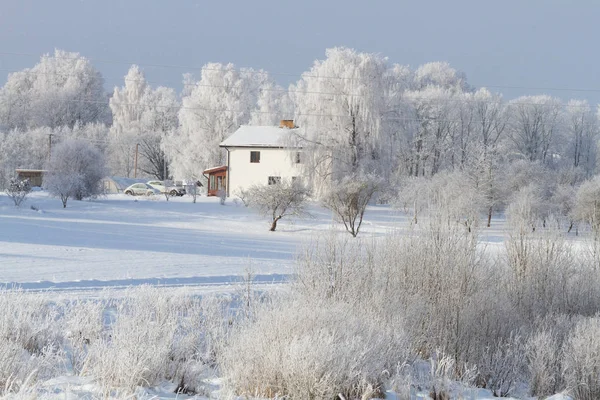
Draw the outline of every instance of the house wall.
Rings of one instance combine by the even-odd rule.
[[[295,158],[298,150],[294,150],[271,148],[230,148],[229,159],[229,195],[234,196],[238,190],[245,189],[255,184],[268,184],[268,176],[277,176],[283,179],[289,179],[303,175],[303,164],[299,164],[295,163]],[[260,163],[250,163],[250,155],[251,151],[260,151]]]

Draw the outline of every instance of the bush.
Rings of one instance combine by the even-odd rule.
[[[150,386],[166,381],[174,382],[179,393],[203,392],[205,374],[213,365],[234,321],[226,317],[232,303],[228,299],[213,300],[206,298],[201,301],[179,291],[142,287],[119,293],[119,299],[110,298],[64,302],[52,300],[48,295],[27,293],[20,290],[0,290],[0,307],[5,311],[0,318],[0,396],[12,393],[18,398],[33,393],[30,397],[34,399],[37,380],[68,374],[93,377],[101,388],[103,396],[126,396],[135,392],[137,386]]]
[[[269,216],[271,220],[270,231],[275,231],[279,220],[288,215],[304,215],[304,205],[309,195],[308,189],[299,181],[292,181],[284,180],[279,183],[268,185],[253,185],[246,191],[249,205],[265,216]]]
[[[331,210],[343,223],[347,231],[354,237],[358,235],[363,219],[365,210],[370,200],[381,184],[381,180],[375,176],[369,175],[364,176],[358,175],[346,177],[337,182],[334,182],[327,192],[323,195],[322,202],[323,206]]]
[[[255,321],[251,321],[241,327],[233,336],[220,359],[221,371],[226,379],[229,389],[239,395],[271,398],[284,396],[289,399],[332,399],[341,394],[346,399],[371,398],[381,396],[386,375],[402,357],[405,346],[401,332],[378,324],[371,316],[357,313],[353,307],[339,302],[320,303],[303,298],[286,300],[262,310]]]
[[[105,161],[100,151],[87,142],[74,140],[66,140],[55,147],[46,168],[47,172],[44,177],[44,187],[53,195],[60,198],[65,209],[69,198],[73,198],[77,200],[98,195],[102,193],[100,182],[106,175]]]
[[[11,179],[9,185],[8,189],[5,190],[9,198],[13,201],[15,206],[18,208],[30,192],[31,188],[29,180],[25,180]]]
[[[0,396],[13,392],[19,392],[32,385],[39,379],[46,379],[57,375],[62,372],[61,361],[64,353],[60,345],[62,340],[58,320],[58,310],[45,295],[33,295],[27,294],[20,290],[12,290],[0,289],[0,309],[4,310],[0,317],[0,382]]]
[[[531,395],[543,398],[551,395],[557,393],[562,386],[561,369],[560,360],[561,362],[559,342],[557,338],[552,330],[547,329],[536,333],[529,339],[526,347],[526,351],[529,376],[529,389]]]
[[[594,400],[600,398],[600,317],[593,317],[581,320],[575,327],[572,332],[565,345],[564,352],[564,363],[563,367],[564,373],[564,377],[569,393],[574,399],[581,400]]]

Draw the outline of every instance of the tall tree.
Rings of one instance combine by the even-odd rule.
[[[551,161],[552,157],[551,151],[554,138],[559,129],[560,117],[562,106],[558,99],[545,95],[537,96],[523,96],[509,102],[508,109],[510,120],[507,132],[516,154],[530,161],[540,161],[543,163],[547,163]]]
[[[269,79],[265,72],[248,69],[238,69],[232,64],[209,63],[202,68],[201,79],[190,89],[186,89],[189,94],[183,97],[179,115],[180,130],[171,134],[166,147],[173,160],[175,171],[178,176],[200,179],[203,170],[210,167],[224,164],[226,160],[225,151],[218,146],[221,142],[243,124],[247,124],[250,120],[252,112],[256,109],[259,90]],[[189,76],[185,78],[189,83]]]
[[[113,125],[111,129],[112,151],[112,165],[113,171],[130,177],[133,172],[136,154],[134,149],[138,150],[138,163],[139,169],[144,175],[154,177],[158,179],[166,179],[170,176],[169,163],[163,149],[163,143],[168,133],[176,128],[178,124],[177,114],[179,109],[179,102],[173,89],[164,87],[153,89],[147,84],[144,74],[137,65],[133,65],[125,77],[125,86],[121,88],[115,87],[113,95],[110,101],[110,107],[113,113]]]
[[[303,74],[298,82],[290,87],[290,95],[294,103],[297,123],[304,130],[303,145],[312,152],[313,166],[311,170],[321,174],[313,180],[313,184],[323,181],[323,175],[330,175],[334,180],[346,175],[374,169],[382,165],[380,158],[382,154],[381,147],[384,143],[381,139],[381,118],[387,104],[385,100],[386,86],[387,59],[375,54],[360,53],[346,48],[335,48],[326,50],[326,60],[316,61],[311,69]]]
[[[592,175],[596,164],[597,146],[596,140],[598,133],[597,117],[593,112],[587,101],[583,100],[570,100],[565,108],[565,118],[568,147],[569,145],[567,157],[573,168],[582,168],[588,177]]]
[[[411,144],[412,148],[411,165],[408,175],[417,176],[428,176],[436,174],[442,166],[451,144],[448,139],[454,131],[457,120],[455,114],[457,104],[454,98],[454,93],[449,89],[445,89],[439,86],[428,86],[422,90],[407,92],[406,98],[410,105],[415,126],[415,133]]]
[[[89,60],[77,53],[73,53],[56,49],[53,55],[47,54],[42,56],[39,63],[34,66],[15,73],[10,74],[6,83],[0,90],[0,125],[8,129],[18,128],[27,129],[45,126],[52,128],[67,126],[71,128],[76,124],[85,124],[93,122],[109,122],[109,115],[107,105],[108,99],[103,90],[103,79],[101,75],[93,66]]]

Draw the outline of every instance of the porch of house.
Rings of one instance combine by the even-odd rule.
[[[212,168],[203,171],[203,175],[207,178],[208,182],[207,191],[207,196],[217,196],[219,191],[227,191],[227,166],[221,166]]]

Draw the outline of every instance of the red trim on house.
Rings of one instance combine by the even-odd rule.
[[[208,181],[207,192],[207,196],[217,196],[220,190],[227,192],[227,166],[220,166],[204,170],[203,174],[207,177]]]

